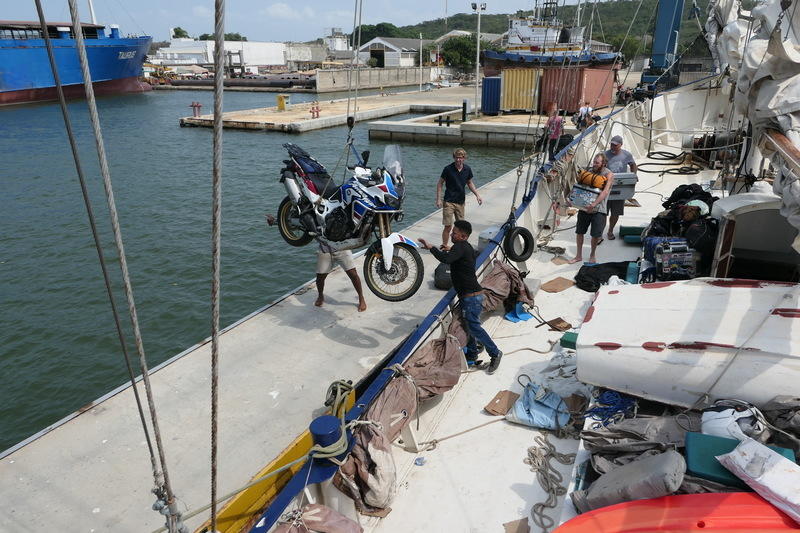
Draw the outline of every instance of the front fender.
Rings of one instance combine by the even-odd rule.
[[[391,268],[393,255],[394,244],[400,243],[404,243],[418,248],[419,246],[415,241],[396,232],[394,232],[387,237],[380,239],[381,248],[383,256],[384,267],[388,270]]]

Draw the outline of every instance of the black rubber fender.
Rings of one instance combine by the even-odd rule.
[[[503,249],[508,259],[519,262],[526,261],[533,253],[535,244],[533,235],[527,228],[516,226],[506,232],[503,243]],[[520,238],[522,242],[522,248],[519,252],[515,245]]]

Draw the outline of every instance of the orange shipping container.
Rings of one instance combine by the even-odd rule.
[[[540,112],[546,113],[546,107],[548,103],[556,102],[558,108],[568,113],[576,113],[585,101],[589,101],[591,107],[596,108],[611,105],[614,94],[616,70],[587,68],[583,67],[567,67],[565,68],[548,68],[544,69],[540,87]]]

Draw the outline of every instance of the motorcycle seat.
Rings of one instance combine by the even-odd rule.
[[[339,188],[335,183],[334,179],[331,178],[327,172],[323,173],[308,173],[307,175],[314,185],[320,195],[326,199],[338,199]]]

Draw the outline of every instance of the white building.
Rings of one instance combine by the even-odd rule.
[[[324,42],[330,52],[345,51],[350,50],[349,38],[343,33],[341,28],[331,28],[331,35],[324,37]]]
[[[424,47],[433,43],[433,40],[425,40],[402,38],[387,38],[377,37],[363,45],[358,49],[359,61],[367,63],[372,57],[377,60],[376,66],[380,68],[387,67],[412,67],[418,65],[420,52],[420,45]]]
[[[270,42],[224,41],[225,52],[233,52],[233,63],[238,65],[240,62],[249,67],[285,67],[287,63],[286,58],[287,47],[286,43]],[[204,65],[214,65],[215,41],[200,41],[184,38],[171,39],[169,47],[159,49],[150,61],[155,64],[170,65],[187,65],[191,64]]]

